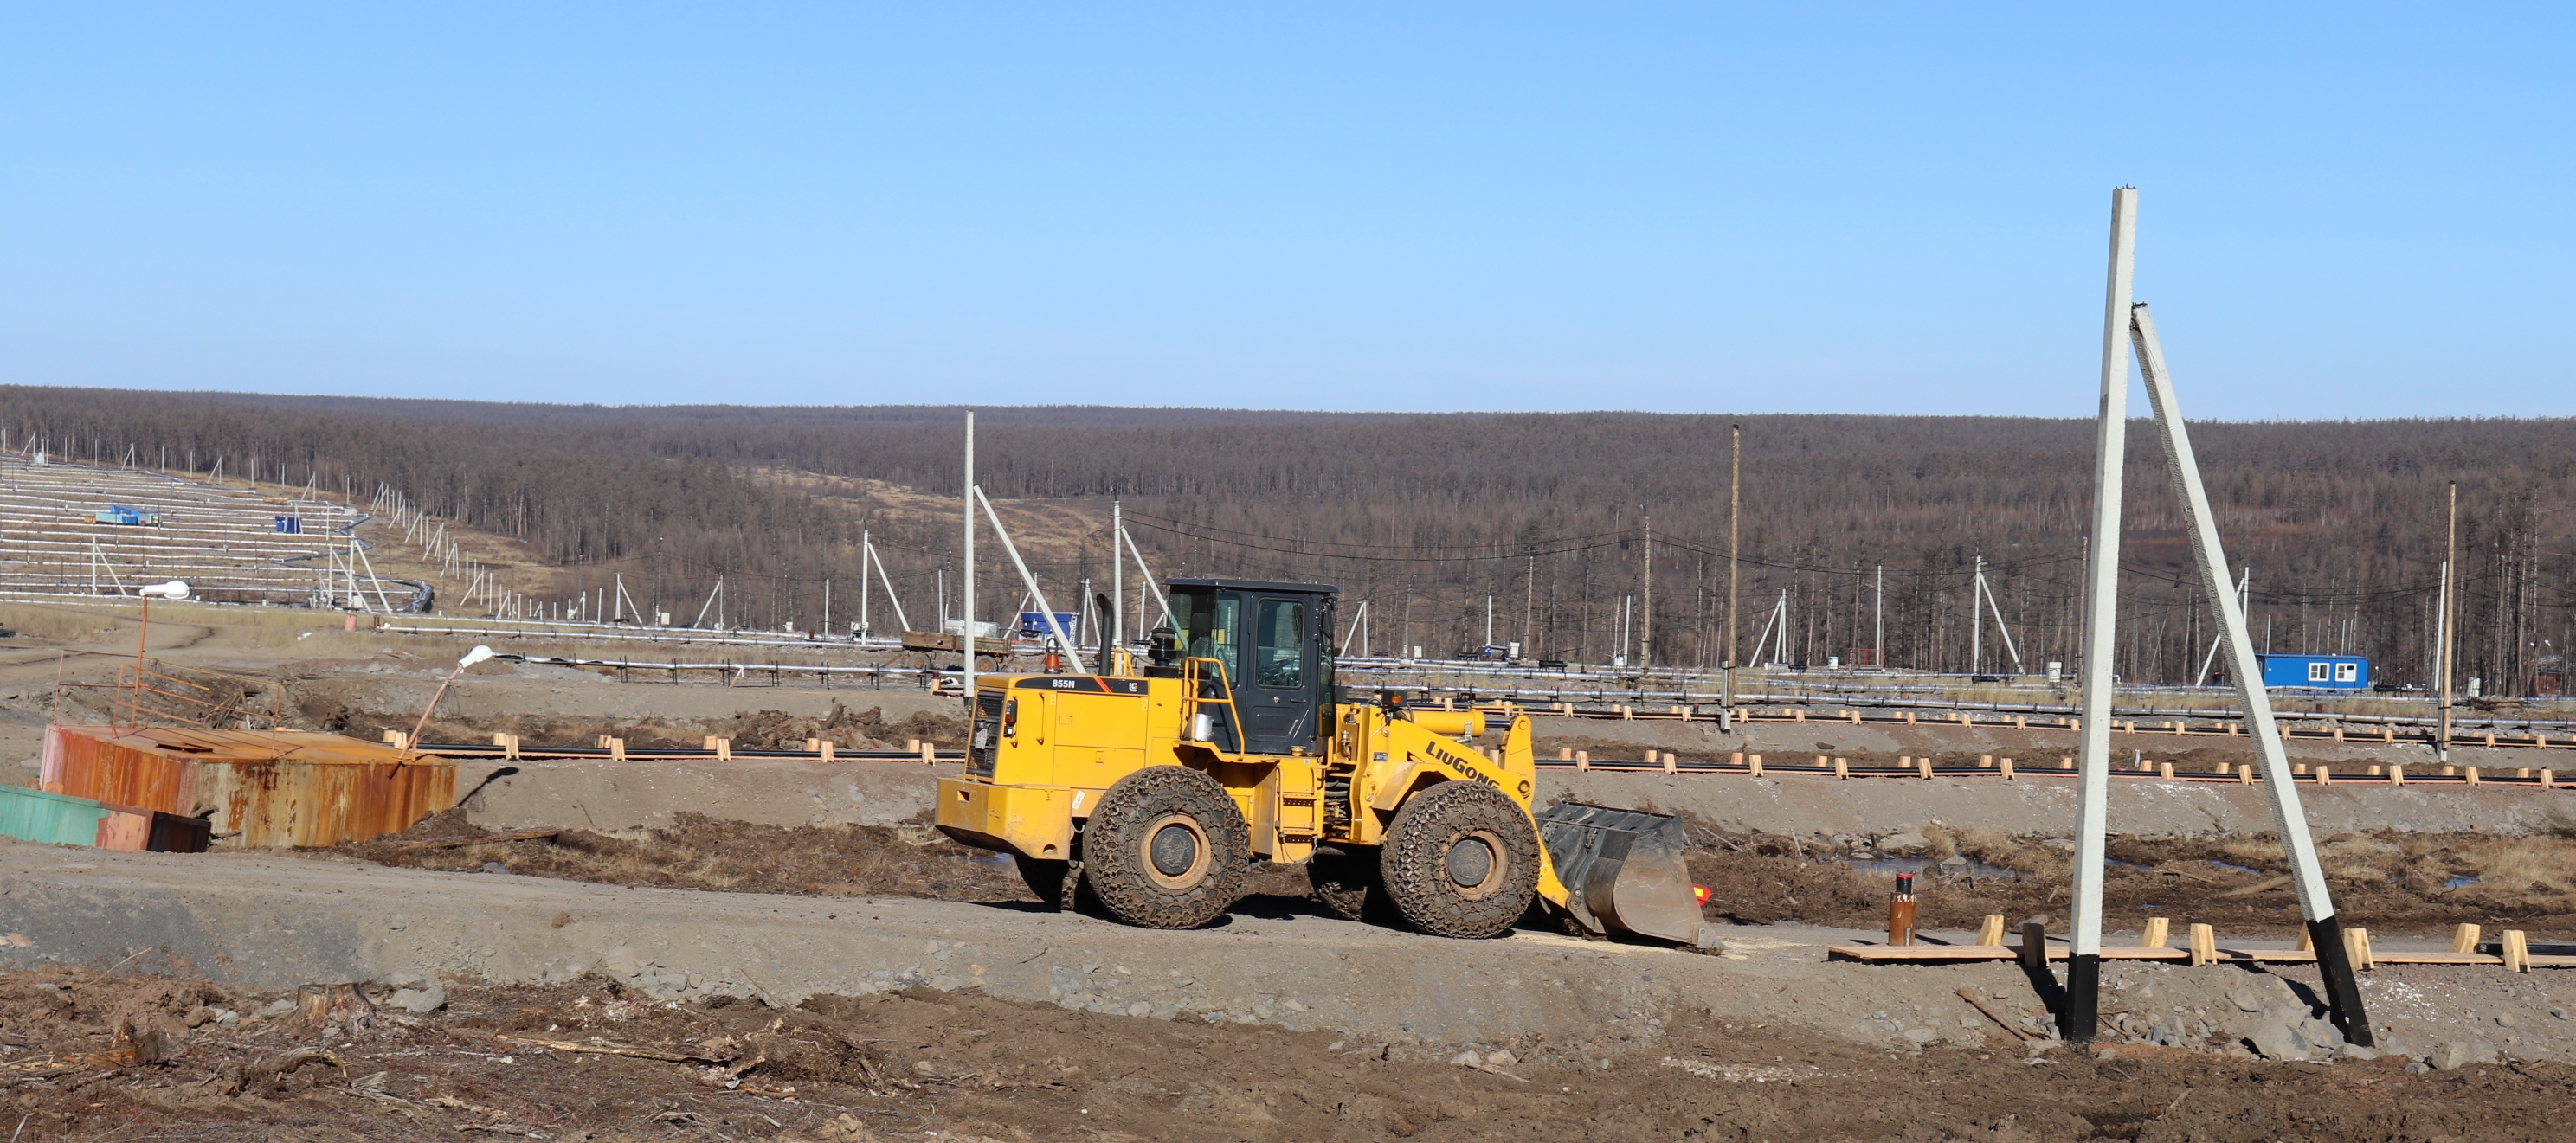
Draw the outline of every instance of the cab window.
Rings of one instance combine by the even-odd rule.
[[[1229,679],[1240,679],[1242,672],[1236,650],[1240,629],[1240,601],[1231,594],[1222,594],[1213,589],[1189,589],[1174,594],[1185,613],[1184,649],[1189,658],[1215,658],[1222,663]]]
[[[1260,601],[1256,648],[1258,684],[1265,687],[1296,688],[1303,686],[1303,652],[1305,621],[1305,605],[1302,601],[1268,599]]]

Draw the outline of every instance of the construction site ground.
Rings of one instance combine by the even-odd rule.
[[[2337,1050],[2321,1029],[2312,972],[2302,967],[2110,965],[2100,1054],[2055,1042],[2044,1011],[2054,985],[2006,962],[1934,967],[1831,962],[1825,946],[1879,937],[1891,858],[1922,866],[1931,935],[1955,942],[1987,911],[2062,928],[2073,783],[2061,775],[1923,780],[1545,771],[1543,794],[1686,813],[1728,949],[1722,957],[1577,939],[1534,926],[1486,943],[1439,940],[1324,916],[1280,869],[1214,928],[1159,933],[1041,909],[1003,866],[939,839],[918,824],[940,766],[794,759],[669,762],[521,759],[463,766],[463,806],[396,839],[320,852],[169,855],[0,843],[0,1108],[27,1116],[29,1138],[417,1138],[954,1138],[2397,1139],[2541,1137],[2576,1085],[2576,975],[2392,964],[2363,975],[2380,1051]],[[2576,871],[2566,792],[2354,785],[2301,789],[2353,924],[2369,926],[2382,949],[2443,947],[2456,920],[2565,940]],[[916,691],[637,685],[557,666],[489,663],[464,676],[426,738],[579,743],[602,733],[695,746],[701,737],[957,742],[955,702]],[[2124,778],[2114,785],[2111,923],[2211,921],[2229,940],[2287,946],[2298,915],[2265,850],[2270,817],[2261,786]],[[306,722],[365,736],[415,720],[453,657],[442,647],[322,628],[285,635],[155,616],[154,652],[178,663],[289,679],[287,701]],[[1540,744],[1635,760],[1646,752],[2048,757],[2073,749],[2063,731],[1763,723],[1723,737],[1713,725],[1540,719]],[[62,677],[95,681],[131,630],[11,641],[0,653],[0,759],[29,768]],[[303,984],[384,980],[401,973],[443,983],[445,1006],[415,1013],[390,1005],[330,1036],[265,1010]],[[2299,741],[2299,760],[2429,762],[2421,747]],[[554,836],[405,850],[395,843],[516,829]],[[2541,752],[2469,749],[2459,762],[2512,767]],[[73,687],[62,717],[90,722],[84,693]],[[2144,733],[2118,742],[2158,758]]]

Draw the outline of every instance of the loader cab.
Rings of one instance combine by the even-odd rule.
[[[1170,603],[1181,626],[1177,633],[1182,657],[1215,659],[1222,664],[1244,726],[1221,718],[1213,745],[1231,752],[1283,755],[1299,752],[1319,753],[1319,732],[1332,718],[1334,613],[1338,588],[1324,585],[1209,579],[1174,579],[1169,582]]]

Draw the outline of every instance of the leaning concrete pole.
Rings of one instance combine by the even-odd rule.
[[[2285,844],[2295,888],[2335,1023],[2349,1043],[2368,1047],[2374,1042],[2342,935],[2254,653],[2251,648],[2241,606],[2226,581],[2224,555],[2148,306],[2141,302],[2132,309],[2136,352],[2178,497],[2182,503],[2202,590],[2217,607],[2228,672],[2239,692],[2269,798],[2276,832]]]
[[[2133,187],[2114,191],[2098,420],[2096,493],[2087,556],[2082,662],[2081,725],[2071,940],[2064,1001],[2059,1012],[2062,1036],[2070,1042],[2089,1042],[2097,1025],[2110,730],[2113,699],[2113,667],[2128,375],[2130,310],[2136,194]]]

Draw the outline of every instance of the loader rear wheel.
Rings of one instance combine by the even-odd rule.
[[[1103,794],[1083,831],[1083,878],[1093,895],[1112,915],[1131,924],[1155,928],[1193,928],[1209,923],[1242,896],[1250,856],[1248,827],[1230,794],[1212,777],[1186,767],[1161,764],[1133,772]]]
[[[1397,912],[1416,929],[1433,935],[1473,939],[1497,936],[1527,912],[1535,893],[1539,867],[1539,840],[1525,812],[1504,793],[1479,783],[1450,780],[1416,794],[1407,801],[1390,824],[1381,856],[1381,881]]]
[[[1314,897],[1336,916],[1346,920],[1388,924],[1400,920],[1393,914],[1380,878],[1380,855],[1377,848],[1354,846],[1346,850],[1333,847],[1318,847],[1306,865]]]

